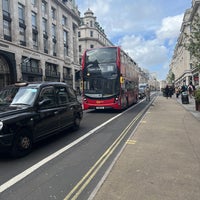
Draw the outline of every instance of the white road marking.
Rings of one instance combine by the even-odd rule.
[[[83,140],[91,135],[99,129],[101,128],[112,121],[128,111],[140,103],[139,101],[139,103],[119,114],[112,118],[100,125],[90,131],[84,135],[68,145],[59,150],[45,158],[29,168],[12,178],[6,182],[4,184],[0,185],[0,193],[4,191],[27,176],[36,170],[50,161],[58,156],[64,152],[77,144]]]

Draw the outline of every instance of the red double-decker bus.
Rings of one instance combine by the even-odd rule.
[[[83,105],[84,109],[105,109],[107,108],[118,109],[118,110],[126,108],[134,103],[138,102],[138,75],[137,64],[119,47],[101,47],[103,48],[98,48],[86,50],[82,58],[82,81],[83,101]]]

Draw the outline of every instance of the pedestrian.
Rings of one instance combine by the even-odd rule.
[[[191,81],[189,85],[188,84],[188,89],[189,97],[192,98],[193,89]]]
[[[175,88],[176,98],[179,98],[180,92],[180,88],[178,86]]]
[[[169,90],[168,95],[171,99],[173,94],[173,90],[172,86],[169,86]]]
[[[184,83],[181,88],[181,93],[186,92],[187,91],[187,87]]]
[[[150,89],[148,85],[147,85],[145,89],[146,100],[150,101]]]
[[[169,96],[169,86],[167,84],[165,88],[165,93],[167,99]]]

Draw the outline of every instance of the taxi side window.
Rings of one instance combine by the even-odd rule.
[[[54,88],[52,87],[48,87],[43,89],[42,90],[39,97],[39,102],[42,102],[44,100],[49,100],[49,103],[47,104],[42,105],[41,108],[50,108],[56,105],[55,101]]]
[[[76,96],[75,92],[72,88],[68,88],[69,100],[71,102],[75,101],[76,100]]]
[[[57,87],[56,90],[56,94],[58,105],[63,105],[69,102],[69,99],[66,87]]]

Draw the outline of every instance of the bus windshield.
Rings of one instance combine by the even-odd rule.
[[[83,69],[83,73],[84,93],[87,96],[95,98],[103,98],[110,97],[119,93],[119,86],[120,88],[119,78],[120,74],[116,64],[117,50],[116,48],[101,48],[97,49],[86,51],[86,56],[85,65]]]
[[[101,77],[97,78],[91,78],[85,81],[84,82],[84,94],[87,96],[95,98],[103,98],[110,97],[119,93],[119,82],[116,78],[114,79],[100,78]]]
[[[115,63],[116,61],[117,53],[117,49],[115,48],[100,48],[98,49],[93,49],[86,52],[86,65],[91,62],[92,63],[96,62],[99,63],[113,63],[111,62]]]

